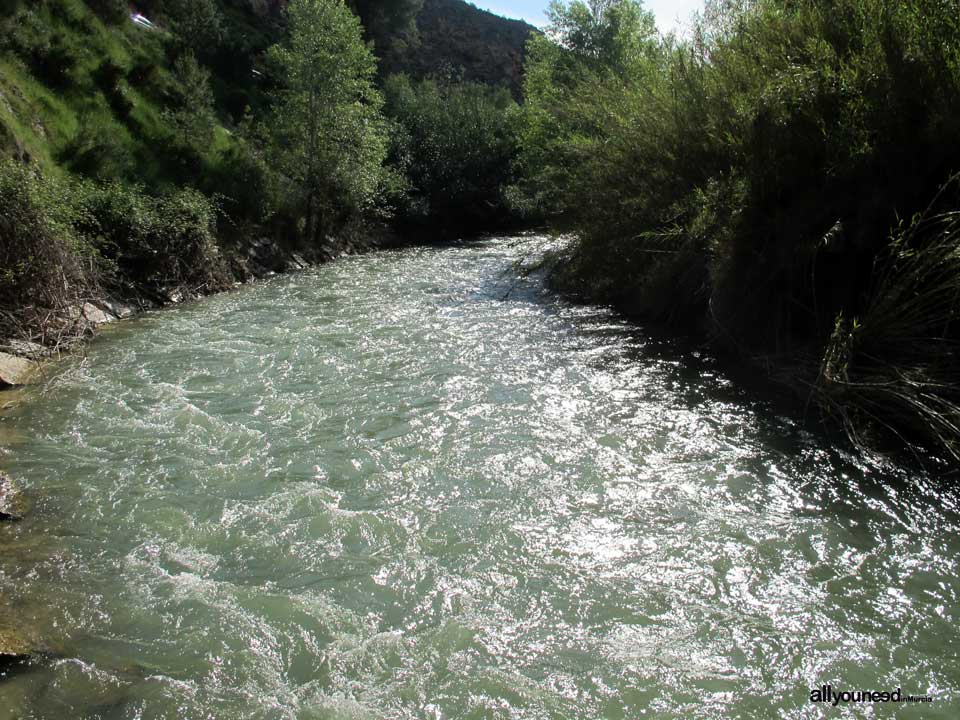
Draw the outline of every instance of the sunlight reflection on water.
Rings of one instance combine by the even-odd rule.
[[[539,277],[520,277],[514,266],[548,241],[530,236],[353,258],[138,319],[110,331],[19,406],[0,415],[0,440],[17,444],[4,466],[23,479],[38,502],[35,514],[19,526],[1,528],[0,597],[22,608],[36,608],[52,659],[0,684],[0,705],[17,716],[127,718],[621,718],[820,717],[807,692],[819,684],[937,693],[925,717],[950,717],[960,698],[957,490],[940,481],[858,459],[807,435],[760,400],[746,398],[702,350],[655,339],[601,308],[571,306],[545,293]]]

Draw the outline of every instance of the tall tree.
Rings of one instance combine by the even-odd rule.
[[[382,178],[387,146],[385,124],[380,112],[383,102],[373,83],[376,66],[374,56],[363,40],[360,21],[341,0],[292,0],[288,6],[289,35],[286,43],[272,47],[269,55],[278,74],[281,87],[276,94],[271,126],[273,149],[280,171],[289,182],[290,192],[303,225],[302,232],[308,241],[316,242],[325,228],[346,215],[367,209],[375,203]]]

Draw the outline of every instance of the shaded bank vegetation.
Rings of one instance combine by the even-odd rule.
[[[405,74],[388,77],[385,87],[388,115],[395,120],[391,163],[408,180],[398,203],[398,218],[408,231],[417,230],[424,233],[471,234],[479,228],[492,229],[508,224],[516,218],[508,195],[508,188],[514,180],[515,160],[518,150],[519,108],[506,88],[495,88],[471,82],[459,83],[431,80],[412,82]]]
[[[960,458],[960,391],[956,375],[960,273],[956,231],[957,187],[950,179],[960,168],[960,27],[955,5],[937,0],[892,3],[885,0],[728,0],[711,2],[687,39],[660,38],[639,2],[592,0],[551,6],[552,28],[531,42],[525,86],[522,187],[524,199],[579,238],[556,278],[566,288],[661,322],[706,328],[718,343],[794,385],[862,441],[880,447],[922,444],[954,459]]]

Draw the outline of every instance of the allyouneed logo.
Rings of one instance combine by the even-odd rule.
[[[844,690],[835,691],[832,685],[824,685],[810,691],[810,703],[828,703],[836,707],[841,703],[870,703],[932,702],[932,697],[925,695],[904,695],[899,687],[894,691]]]

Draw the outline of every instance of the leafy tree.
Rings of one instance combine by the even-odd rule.
[[[652,14],[644,10],[641,2],[634,0],[578,0],[565,4],[557,0],[552,0],[547,12],[550,23],[547,33],[559,46],[591,61],[598,66],[624,72],[645,52],[645,42],[656,35],[656,27]]]
[[[517,147],[517,107],[508,90],[473,83],[443,84],[430,79],[413,84],[405,75],[393,75],[386,82],[387,113],[398,124],[393,151],[393,163],[407,175],[410,184],[407,202],[400,212],[407,221],[438,221],[448,229],[464,230],[499,223],[507,219],[509,212],[504,189],[511,182]]]
[[[173,68],[177,86],[176,97],[172,107],[165,112],[165,118],[173,130],[175,144],[180,151],[192,157],[198,157],[208,150],[213,139],[216,122],[213,97],[210,85],[210,73],[199,65],[193,54],[186,54],[177,59]]]
[[[371,51],[363,41],[360,22],[340,0],[292,0],[288,8],[289,37],[286,43],[272,47],[269,56],[282,87],[275,93],[275,105],[270,124],[273,150],[278,166],[288,182],[296,216],[302,220],[302,232],[308,241],[317,242],[325,228],[347,215],[368,209],[376,203],[387,147],[386,130],[381,114],[382,98],[373,83],[375,61]]]
[[[519,189],[530,209],[549,214],[576,213],[582,206],[583,174],[621,121],[618,116],[631,111],[629,103],[634,91],[642,88],[648,94],[647,102],[656,107],[653,97],[663,74],[663,51],[651,16],[638,0],[576,0],[568,4],[553,1],[547,10],[550,23],[544,35],[533,35],[528,43],[524,90],[521,163],[523,177]]]

